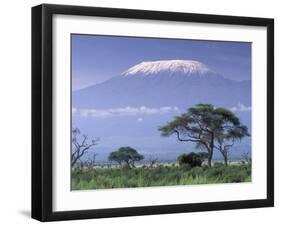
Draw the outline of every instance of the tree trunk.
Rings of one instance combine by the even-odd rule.
[[[212,158],[213,152],[210,150],[208,154],[208,166],[211,167],[212,165]]]
[[[227,165],[228,165],[228,159],[227,154],[223,154],[224,160],[224,164]]]
[[[72,169],[73,168],[78,160],[78,158],[72,157],[71,161],[72,159],[71,164]]]
[[[130,164],[131,168],[137,168],[135,166],[135,162],[133,161],[131,161]]]
[[[125,161],[125,165],[127,165],[124,167],[130,169],[131,167],[131,166],[129,161]]]
[[[212,132],[211,137],[210,149],[208,153],[209,153],[208,158],[208,166],[211,167],[212,165],[213,150],[214,148],[214,135]]]

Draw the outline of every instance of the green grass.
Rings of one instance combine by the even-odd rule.
[[[130,169],[116,168],[81,169],[77,168],[72,170],[72,190],[100,189],[119,188],[129,188],[140,187],[161,186],[182,185],[203,184],[228,183],[251,182],[251,166],[246,164],[244,165],[232,165],[226,166],[219,164],[210,168],[206,166],[192,168],[175,166],[158,166],[154,168],[134,168]]]

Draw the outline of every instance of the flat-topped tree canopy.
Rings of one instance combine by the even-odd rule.
[[[186,113],[180,115],[176,117],[170,122],[166,125],[159,128],[162,136],[169,136],[173,134],[176,134],[178,140],[182,142],[195,142],[197,147],[203,147],[207,150],[208,154],[208,165],[211,166],[211,163],[214,149],[217,147],[216,144],[217,141],[221,141],[223,143],[228,140],[233,140],[233,144],[237,137],[241,140],[245,136],[249,136],[248,132],[247,127],[241,124],[239,118],[231,111],[225,108],[217,108],[211,104],[198,104],[193,107],[189,108]]]
[[[138,153],[134,148],[128,147],[122,147],[117,150],[118,151],[111,152],[108,158],[110,161],[114,161],[118,163],[121,167],[123,163],[125,166],[130,167],[134,167],[134,163],[143,159],[144,159],[144,156]]]

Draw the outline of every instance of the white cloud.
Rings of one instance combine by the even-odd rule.
[[[245,106],[244,104],[238,103],[238,105],[231,108],[230,109],[231,111],[236,112],[246,112],[251,111],[251,106]]]
[[[120,108],[100,109],[83,109],[77,110],[79,109],[73,108],[76,109],[71,111],[76,113],[78,110],[81,117],[93,117],[104,118],[114,116],[131,116],[148,115],[161,114],[174,113],[179,112],[179,111],[178,107],[172,106],[174,107],[168,106],[167,106],[156,108],[151,108],[144,106],[138,107],[134,107],[126,106],[128,107]]]
[[[143,117],[142,119],[141,117],[137,119],[137,122],[142,122],[143,121]]]

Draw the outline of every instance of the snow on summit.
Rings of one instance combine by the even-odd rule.
[[[188,60],[160,60],[162,61],[157,61],[143,62],[134,66],[130,68],[122,74],[125,77],[139,74],[144,76],[147,75],[151,75],[160,73],[171,74],[179,74],[177,73],[189,75],[195,74],[202,75],[211,72],[204,64],[198,61]]]

